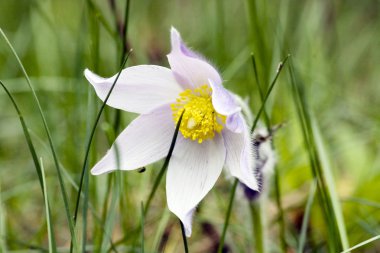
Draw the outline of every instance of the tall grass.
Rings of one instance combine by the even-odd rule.
[[[380,52],[378,48],[380,33],[379,1],[251,1],[174,1],[70,0],[66,1],[0,1],[0,8],[0,159],[0,252],[31,251],[58,252],[108,252],[184,252],[222,252],[350,252],[376,252],[380,250],[379,236],[380,200],[377,192],[380,176],[379,141],[379,81]],[[117,172],[95,178],[89,174],[89,168],[102,157],[117,135],[136,115],[106,107],[96,96],[82,74],[87,67],[104,76],[111,76],[118,72],[127,52],[133,47],[134,52],[128,60],[128,65],[153,64],[168,66],[165,55],[170,51],[169,30],[172,25],[178,29],[189,46],[205,55],[222,73],[225,87],[241,96],[257,116],[252,125],[263,124],[269,129],[274,125],[286,123],[273,137],[273,147],[277,155],[277,164],[266,203],[250,204],[245,200],[237,183],[221,176],[216,185],[199,206],[193,220],[193,235],[184,242],[177,218],[167,210],[163,176],[170,159],[149,166],[138,172]],[[290,61],[283,60],[281,75],[277,63],[290,53]]]

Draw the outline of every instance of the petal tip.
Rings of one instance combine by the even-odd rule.
[[[167,197],[168,205],[168,209],[174,214],[178,217],[184,228],[186,237],[190,237],[192,233],[192,221],[194,212],[196,208],[196,207],[191,208],[190,210],[186,210],[186,211],[174,203],[171,203]]]
[[[97,175],[107,174],[115,170],[113,169],[105,169],[97,168],[97,166],[96,166],[89,172],[94,176],[99,176]]]
[[[185,233],[186,237],[191,237],[192,231],[190,227],[190,229],[186,228],[185,229]]]
[[[87,78],[88,78],[93,74],[92,71],[87,68],[86,68],[83,73],[85,74],[83,75]]]
[[[209,78],[208,83],[212,90],[212,101],[213,105],[217,112],[223,115],[228,116],[233,116],[234,119],[238,119],[238,115],[242,109],[240,106],[238,106],[232,94],[222,86],[220,78],[220,83],[213,80]]]
[[[100,173],[96,168],[92,168],[94,169],[91,169],[90,173],[95,176],[102,174],[103,173]]]
[[[235,176],[235,178],[236,178],[241,182],[248,188],[255,191],[259,192],[261,191],[261,187],[259,187],[259,185],[257,181],[257,175],[254,175],[255,179],[253,180],[249,178],[244,178]]]
[[[171,34],[171,43],[172,51],[180,49],[182,41],[180,34],[172,25],[170,32]]]
[[[172,210],[171,210],[180,220],[185,230],[185,233],[186,237],[191,237],[192,231],[192,222],[193,214],[195,210],[195,208],[194,208],[187,213],[188,214],[182,215],[180,214]],[[169,209],[170,211],[170,208]]]
[[[170,30],[172,35],[177,34],[179,34],[177,30],[174,26],[173,27],[172,25]]]
[[[104,78],[101,77],[97,75],[87,68],[84,71],[84,75],[88,81],[92,84],[101,82]]]
[[[261,190],[257,182],[257,180],[252,184],[251,184],[250,188],[255,191],[260,192],[261,192]]]
[[[98,162],[91,170],[90,173],[95,176],[97,176],[103,174],[109,173],[115,170],[113,169],[108,168],[110,167],[109,164],[107,166],[107,154],[103,159]]]

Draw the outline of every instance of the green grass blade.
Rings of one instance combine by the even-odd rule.
[[[123,21],[120,19],[118,14],[117,11],[117,7],[115,2],[114,1],[110,1],[108,2],[113,13],[112,13],[114,17],[115,21],[115,26],[116,30],[118,33],[118,40],[114,40],[116,41],[116,47],[122,46],[121,47],[121,51],[120,64],[123,64],[128,48],[129,47],[127,39],[128,27],[130,4],[130,0],[127,0],[125,4],[124,17]],[[117,109],[115,112],[113,126],[114,131],[116,134],[119,130],[120,123],[121,119],[121,110]]]
[[[80,197],[81,197],[83,184],[85,177],[88,177],[88,173],[86,173],[88,170],[88,160],[90,152],[90,150],[92,142],[96,129],[101,117],[107,102],[114,88],[127,61],[129,57],[132,52],[132,50],[130,50],[126,56],[114,81],[106,97],[103,102],[101,107],[98,113],[90,134],[89,138],[87,142],[84,160],[82,168],[81,173],[78,192],[77,195],[74,214],[73,218],[74,226],[75,226],[79,209]],[[85,193],[85,200],[87,201],[88,196]],[[85,240],[85,238],[82,239]]]
[[[6,231],[6,215],[5,210],[3,204],[2,194],[1,187],[1,179],[0,181],[0,248],[1,252],[7,252],[7,244],[6,240],[7,236]]]
[[[117,14],[117,8],[114,8],[113,10],[116,21],[116,28],[119,32],[120,42],[121,45],[120,64],[122,64],[127,52],[130,47],[128,40],[129,21],[130,7],[130,0],[126,0],[125,3],[124,14],[124,18],[122,21]],[[115,112],[113,126],[114,136],[118,133],[120,128],[122,117],[121,110],[116,110]],[[119,205],[119,211],[124,213],[124,210],[128,209],[127,204],[126,198],[121,197]],[[124,235],[129,232],[125,231],[128,226],[126,221],[125,216],[121,216],[120,225],[123,229]],[[119,190],[122,192],[126,191],[123,188],[128,186],[127,179],[123,177],[124,182],[120,184],[121,189]]]
[[[281,198],[280,187],[279,173],[277,167],[275,167],[274,170],[274,176],[275,198],[277,207],[279,214],[279,220],[278,218],[280,228],[279,235],[280,238],[282,251],[285,252],[286,250],[285,228],[284,213],[282,206],[282,202]],[[258,76],[258,73],[255,55],[251,54],[252,65],[253,67],[256,83],[258,87],[261,103],[264,104],[265,97],[264,96],[264,92]],[[267,129],[268,133],[271,133],[272,131],[270,120],[270,119],[264,107],[263,108],[264,115],[264,119]],[[281,70],[284,64],[280,63],[278,71],[278,75]],[[284,62],[288,58],[285,58]]]
[[[223,252],[225,238],[227,230],[229,223],[230,218],[235,194],[239,180],[237,179],[235,179],[232,187],[230,197],[227,211],[226,215],[222,232],[221,237],[219,242],[218,251],[216,252],[221,253]]]
[[[62,169],[63,175],[68,182],[73,188],[73,189],[78,190],[79,188],[79,187],[75,182],[74,180],[70,175],[62,164],[60,164]],[[104,230],[104,226],[102,226],[100,217],[98,217],[95,209],[93,204],[89,201],[88,204],[88,206],[90,210],[92,215],[93,215],[94,219],[101,228],[102,229],[102,233],[100,234],[104,234],[105,228]],[[36,140],[39,140],[41,146],[45,148],[48,152],[49,148],[43,141],[39,139],[37,135],[33,134],[35,135],[31,137],[38,139]],[[81,198],[84,199],[84,194],[81,194]],[[112,240],[110,239],[112,238],[108,237],[109,240]],[[32,134],[34,133],[32,132],[31,132]]]
[[[181,220],[179,220],[180,225],[181,229],[181,233],[183,241],[184,247],[184,249],[185,253],[188,253],[189,252],[187,240],[185,232],[185,229],[183,224]]]
[[[308,130],[304,111],[306,106],[302,103],[299,92],[294,75],[293,70],[290,63],[289,67],[290,77],[290,83],[292,88],[293,98],[297,112],[298,117],[301,127],[302,133],[304,140],[304,144],[306,151],[308,155],[310,165],[313,176],[316,179],[318,188],[318,197],[326,223],[328,227],[327,232],[328,230],[329,235],[327,239],[328,245],[330,251],[335,251],[338,243],[336,242],[334,233],[335,227],[328,213],[328,208],[326,203],[328,203],[327,198],[325,194],[323,185],[317,169],[315,154],[314,153],[311,145],[309,129]]]
[[[56,252],[55,243],[51,224],[51,220],[50,207],[48,197],[48,193],[46,185],[46,179],[44,171],[43,161],[41,157],[40,160],[40,164],[42,176],[43,186],[44,194],[45,210],[47,217],[47,226],[48,234],[49,248],[49,252]]]
[[[150,206],[152,200],[162,179],[168,165],[170,161],[175,145],[179,131],[179,129],[182,119],[183,115],[185,111],[183,111],[176,125],[176,127],[172,138],[170,147],[168,153],[162,166],[156,178],[155,179],[153,186],[149,194],[144,210],[144,217],[146,217],[148,213]]]
[[[373,201],[361,198],[353,197],[348,197],[350,198],[346,198],[342,201],[347,202],[349,202],[356,203],[360,205],[363,205],[376,208],[376,209],[380,209],[380,203]]]
[[[286,252],[287,246],[286,237],[285,218],[282,202],[281,194],[280,189],[280,180],[279,173],[277,167],[275,167],[274,170],[274,185],[276,205],[279,213],[279,217],[278,219],[279,225],[279,229],[280,229],[279,233],[281,248],[283,252]]]
[[[153,249],[152,247],[153,252],[158,252],[159,246],[163,237],[165,232],[165,229],[168,225],[168,223],[170,219],[170,211],[167,209],[165,209],[163,214],[161,216],[160,221],[155,233],[153,243]]]
[[[253,53],[251,53],[251,59],[254,72],[255,80],[258,88],[261,101],[262,105],[264,102],[264,98],[265,100],[264,93],[264,92],[258,76],[258,72],[257,68],[256,61],[255,57]],[[268,131],[269,134],[271,131],[270,125],[271,125],[269,117],[265,109],[265,107],[263,110],[265,123],[267,127]],[[283,64],[280,64],[281,68],[282,68]]]
[[[244,48],[241,51],[231,62],[225,69],[222,74],[223,78],[226,80],[231,80],[234,76],[249,59],[248,54],[249,56],[249,48],[248,46]]]
[[[252,227],[252,234],[255,248],[258,253],[262,253],[266,252],[265,231],[265,224],[263,214],[263,207],[264,201],[256,201],[253,203],[249,200],[249,209],[251,217]],[[257,85],[262,105],[264,102],[264,92],[259,80],[258,76],[258,72],[255,57],[253,53],[251,53],[251,58],[256,84]],[[265,123],[269,134],[271,131],[271,124],[268,115],[264,107],[263,111]]]
[[[107,235],[106,232],[106,230],[104,224],[107,217],[108,207],[108,203],[107,201],[111,193],[112,179],[112,174],[108,175],[107,174],[106,192],[104,197],[105,199],[103,202],[102,210],[101,214],[101,218],[100,218],[102,226],[104,229],[103,233],[100,233],[97,242],[97,247],[100,248],[102,243],[104,239],[103,237]]]
[[[32,93],[40,115],[43,123],[44,129],[47,135],[49,143],[53,157],[55,166],[57,172],[61,193],[64,203],[66,217],[69,227],[70,233],[72,240],[76,240],[76,239],[73,221],[71,217],[69,204],[67,194],[61,173],[61,170],[59,164],[58,159],[52,139],[50,131],[48,127],[46,119],[38,98],[36,93],[33,87],[29,77],[24,67],[15,50],[5,34],[0,27],[0,33],[4,40],[11,50],[17,61],[21,69],[29,87]]]
[[[256,127],[261,114],[264,110],[265,108],[265,104],[267,101],[273,89],[282,70],[284,65],[287,61],[289,57],[289,55],[284,58],[284,59],[280,64],[275,76],[265,96],[258,113],[252,125],[251,130],[251,134],[252,134]],[[231,213],[231,211],[235,194],[238,183],[238,179],[235,179],[231,192],[229,204],[226,215],[222,233],[218,249],[218,253],[221,253],[223,249],[224,243],[225,238]]]
[[[304,139],[305,148],[308,154],[311,170],[314,177],[317,181],[319,203],[320,203],[327,226],[328,235],[327,240],[330,251],[340,251],[344,246],[342,239],[344,236],[340,235],[340,231],[337,225],[337,218],[335,215],[334,209],[329,190],[326,184],[326,180],[320,160],[320,155],[316,145],[314,130],[312,124],[312,118],[309,111],[305,96],[305,92],[302,85],[299,83],[295,76],[295,72],[291,63],[289,64],[290,82],[295,104]]]
[[[104,223],[105,232],[104,232],[106,236],[102,238],[104,239],[103,240],[101,244],[100,252],[106,252],[110,245],[110,241],[106,239],[111,238],[112,233],[112,229],[114,226],[117,214],[116,212],[117,208],[116,208],[118,201],[120,197],[120,181],[121,183],[120,171],[117,171],[111,175],[113,178],[113,188],[111,194],[111,199],[107,214],[106,213],[105,225]],[[111,248],[114,250],[115,252],[115,248]]]
[[[28,145],[28,147],[32,156],[38,177],[40,186],[41,187],[42,195],[45,197],[47,193],[45,189],[44,190],[43,180],[44,182],[42,167],[39,162],[37,156],[36,150],[33,143],[29,133],[28,128],[25,121],[23,116],[15,100],[9,91],[4,84],[0,80],[0,84],[10,99],[19,117],[19,119],[21,123],[24,135]],[[53,252],[56,252],[56,244],[54,235],[52,235],[53,231],[53,225],[51,221],[51,216],[50,207],[48,206],[46,207],[50,210],[47,213],[48,227],[48,231],[52,232],[50,237],[49,237]]]
[[[123,30],[121,34],[120,33],[121,38],[122,50],[122,55],[121,62],[122,62],[128,49],[128,40],[127,42],[128,34],[129,15],[130,11],[130,0],[126,0],[125,8],[124,13],[124,17]]]
[[[243,2],[245,2],[246,10],[247,11],[246,15],[248,19],[248,35],[250,48],[256,55],[262,69],[260,73],[262,78],[262,83],[265,84],[269,83],[270,78],[269,73],[270,66],[273,59],[273,52],[268,48],[273,47],[269,41],[268,32],[267,34],[268,24],[265,15],[266,10],[265,3],[251,0],[247,0]]]
[[[32,141],[26,124],[23,116],[18,106],[13,97],[1,80],[0,84],[10,99],[13,105],[13,106],[17,112],[19,119],[20,120],[24,135],[28,145],[28,147],[31,153],[32,157],[36,170],[42,192],[43,194],[43,185],[42,174],[40,166],[38,159],[33,142]]]
[[[380,235],[376,235],[378,236],[375,236],[354,246],[341,252],[342,253],[347,253],[352,251],[372,242],[380,239]]]
[[[86,172],[88,165],[88,161],[89,153],[91,145],[95,132],[96,129],[107,102],[114,88],[121,73],[121,72],[125,65],[132,51],[131,49],[130,51],[127,55],[116,77],[114,82],[111,87],[97,115],[96,119],[92,128],[91,133],[87,142],[85,156],[83,164],[82,169],[77,197],[76,202],[74,216],[74,224],[76,223],[79,206],[81,192],[82,192],[83,183]]]
[[[88,199],[89,181],[89,177],[87,172],[86,175],[84,179],[84,185],[83,204],[83,222],[82,241],[82,252],[86,252],[87,234],[87,214],[89,202]]]
[[[82,252],[85,252],[87,244],[87,225],[88,221],[87,218],[89,205],[93,216],[95,219],[100,229],[100,234],[104,234],[105,229],[103,223],[97,215],[95,209],[91,204],[89,200],[89,174],[87,171],[84,178],[84,190],[82,196],[81,194],[78,196],[83,198],[82,218]],[[100,60],[99,55],[99,48],[100,44],[99,39],[100,27],[98,22],[98,18],[96,17],[94,8],[91,8],[90,1],[86,1],[87,13],[88,17],[82,17],[90,24],[88,24],[91,36],[92,44],[91,50],[93,54],[93,68],[97,73]],[[90,135],[91,131],[91,123],[95,114],[94,94],[91,91],[91,87],[87,85],[87,109],[86,132],[86,139],[88,139]],[[96,226],[92,233],[94,236],[99,231]],[[83,77],[82,72],[78,75],[78,79]],[[78,51],[84,49],[78,45],[78,46]],[[79,187],[75,189],[79,191]],[[94,189],[97,187],[94,185]],[[82,26],[84,31],[84,26]],[[78,55],[80,57],[79,52]],[[76,60],[79,62],[80,60]],[[95,245],[95,238],[94,243]]]
[[[141,230],[140,228],[141,232],[141,253],[144,253],[144,223],[145,225],[144,216],[144,206],[142,201],[141,204]]]
[[[225,35],[225,6],[224,8],[225,3],[222,1],[215,1],[215,5],[214,12],[216,16],[217,24],[214,28],[214,38],[216,38],[212,41],[214,42],[213,47],[215,51],[216,62],[219,63],[225,61],[224,57],[226,56],[222,53],[219,52],[225,52],[226,50]]]
[[[179,130],[180,124],[182,120],[182,117],[185,111],[183,111],[177,123],[176,127],[167,156],[166,157],[163,165],[159,172],[158,176],[156,178],[152,189],[150,193],[145,206],[144,215],[146,217],[149,210],[150,205],[154,195],[163,176],[169,163],[171,157],[174,149]]]
[[[101,8],[94,3],[95,2],[91,0],[87,0],[88,5],[95,14],[94,16],[98,19],[105,29],[111,36],[112,37],[116,38],[117,36],[117,31],[113,30],[111,27],[111,25],[109,25],[105,17],[103,16],[102,11],[100,11]]]
[[[261,114],[264,110],[265,109],[265,105],[273,89],[282,70],[290,55],[287,55],[284,59],[280,64],[278,68],[275,76],[271,83],[267,92],[263,100],[262,104],[252,125],[251,130],[251,132],[252,134],[256,127]]]
[[[106,97],[103,102],[101,107],[97,115],[96,119],[92,128],[91,133],[87,142],[85,156],[83,164],[79,187],[75,209],[74,216],[74,224],[76,221],[78,210],[80,196],[83,183],[84,176],[86,171],[86,167],[88,166],[88,161],[89,153],[91,145],[95,132],[96,129],[107,102],[116,84],[125,65],[132,51],[131,49],[125,58],[115,79]]]
[[[275,196],[277,208],[279,215],[278,219],[280,228],[279,234],[282,248],[283,252],[287,251],[286,250],[285,230],[285,226],[284,211],[282,207],[280,187],[280,182],[277,167],[274,167],[274,179]],[[252,64],[256,82],[259,92],[262,105],[265,99],[263,89],[260,83],[256,62],[256,57],[252,54],[251,55]],[[269,116],[264,107],[263,108],[264,116],[264,120],[269,134],[272,130]],[[279,66],[277,73],[278,75],[281,70],[284,64],[283,64],[287,59],[286,57],[283,62]],[[265,247],[263,248],[265,252]],[[265,246],[265,242],[264,245]]]
[[[339,234],[342,244],[344,250],[349,248],[349,243],[343,215],[341,206],[336,189],[335,183],[333,178],[332,171],[328,157],[322,141],[322,137],[320,131],[314,118],[313,117],[311,122],[313,129],[314,137],[316,145],[316,148],[318,152],[321,163],[322,172],[326,182],[326,187],[329,194],[332,206],[339,232]]]
[[[298,248],[297,252],[300,253],[304,252],[304,248],[306,240],[308,225],[310,218],[311,209],[313,202],[314,204],[314,199],[317,187],[317,182],[314,180],[311,185],[308,198],[307,201],[303,218],[302,223],[300,237],[299,241]]]
[[[264,216],[263,203],[260,198],[259,200],[258,200],[254,202],[250,201],[249,206],[252,224],[252,237],[254,241],[255,251],[255,252],[259,253],[263,253],[267,252],[267,248],[265,236],[266,236],[264,224]]]

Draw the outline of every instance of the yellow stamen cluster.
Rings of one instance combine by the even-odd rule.
[[[212,90],[208,85],[204,85],[192,90],[188,89],[179,94],[176,103],[171,104],[171,108],[173,112],[173,119],[176,125],[182,113],[185,109],[179,129],[179,130],[185,138],[189,138],[194,141],[196,140],[200,143],[207,139],[211,139],[215,136],[215,132],[220,133],[223,128],[223,124],[225,124],[226,117],[216,112],[212,104],[211,94]]]

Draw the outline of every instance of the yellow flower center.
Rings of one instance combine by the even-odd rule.
[[[185,110],[182,119],[179,130],[185,138],[189,138],[194,141],[196,140],[200,143],[207,139],[211,139],[215,136],[215,132],[220,133],[225,123],[226,117],[216,112],[212,104],[211,94],[212,90],[208,85],[204,85],[192,90],[188,89],[180,93],[175,103],[171,104],[171,108],[173,112],[173,119],[176,125],[183,111]]]

